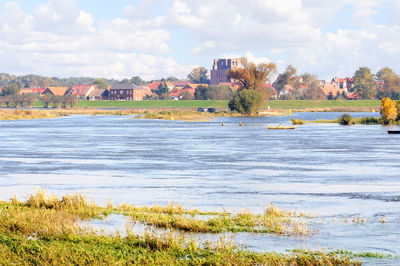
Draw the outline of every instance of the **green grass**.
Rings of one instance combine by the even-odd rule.
[[[150,100],[148,101],[80,101],[77,103],[77,107],[90,108],[186,108],[211,107],[227,109],[228,101],[220,100],[188,100],[184,101],[168,100]],[[317,101],[311,100],[275,100],[273,101],[266,101],[263,108],[267,108],[269,106],[274,109],[301,109],[308,108],[312,109],[319,108],[379,108],[381,102],[378,100],[336,101],[322,100]],[[39,102],[34,104],[34,107],[43,107],[43,103]]]
[[[345,100],[341,101],[331,100],[276,100],[274,101],[267,101],[264,105],[264,107],[269,106],[272,108],[290,108],[294,109],[313,108],[323,108],[356,107],[360,107],[358,108],[364,107],[377,108],[381,105],[381,101],[377,100]]]
[[[151,100],[146,101],[79,101],[76,107],[101,108],[193,108],[204,107],[227,108],[228,101],[212,100],[201,100],[197,101],[189,100],[184,101],[168,100]]]
[[[228,242],[224,236],[215,242],[197,242],[182,235],[177,235],[172,231],[160,234],[145,232],[141,237],[128,230],[126,237],[98,232],[78,226],[77,221],[114,212],[124,212],[127,216],[136,213],[147,213],[169,215],[222,215],[230,217],[230,212],[204,212],[194,209],[186,209],[178,205],[143,207],[137,207],[125,204],[115,208],[110,204],[101,208],[80,195],[68,195],[59,199],[40,191],[23,202],[14,197],[10,201],[0,202],[0,260],[3,265],[102,265],[136,264],[155,265],[361,265],[360,260],[352,258],[347,252],[336,253],[319,251],[310,251],[298,250],[282,254],[271,252],[254,252],[244,250]],[[286,212],[271,205],[266,208],[264,215],[287,218],[298,215],[294,212]],[[254,216],[247,212],[235,214],[232,219],[246,227],[253,222]]]
[[[354,125],[358,124],[367,125],[383,125],[382,119],[378,117],[366,117],[354,118],[350,117],[351,119],[349,124],[347,125]],[[309,121],[305,121],[308,123],[338,123],[343,125],[343,121],[341,121],[341,118],[337,118],[339,119],[330,119],[332,120],[325,119],[321,119]],[[399,126],[400,122],[395,123]]]

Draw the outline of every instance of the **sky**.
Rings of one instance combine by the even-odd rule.
[[[374,73],[386,66],[400,74],[400,0],[245,0],[135,0],[24,0],[6,1],[0,0],[0,72],[18,75],[29,74],[63,77],[99,77],[120,79],[138,76],[148,80],[171,76],[185,78],[194,67],[201,66],[211,70],[214,58],[231,58],[244,56],[257,63],[274,61],[280,73],[290,64],[297,68],[298,72],[318,75],[320,79],[329,80],[333,77],[352,76],[359,67],[368,66]]]

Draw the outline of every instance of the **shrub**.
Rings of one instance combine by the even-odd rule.
[[[305,124],[304,120],[303,119],[299,119],[291,118],[291,121],[293,125],[301,125]]]
[[[375,125],[383,123],[381,122],[383,121],[379,118],[375,117],[363,117],[362,119],[361,117],[360,123],[366,125]]]
[[[381,116],[384,124],[391,124],[396,120],[398,115],[398,111],[396,107],[396,102],[387,97],[388,98],[382,98],[381,111]]]
[[[353,118],[348,114],[342,114],[338,121],[339,121],[339,124],[344,125],[349,125],[354,124]]]
[[[258,92],[254,90],[243,89],[237,93],[229,103],[228,105],[231,111],[236,111],[242,114],[251,115],[257,112],[258,110],[261,106],[263,102],[263,96]]]

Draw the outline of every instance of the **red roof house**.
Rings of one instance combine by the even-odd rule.
[[[66,95],[73,95],[80,99],[85,99],[89,96],[91,92],[95,90],[95,87],[92,85],[74,85],[70,87],[65,94]]]

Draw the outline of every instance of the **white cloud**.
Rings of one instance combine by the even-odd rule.
[[[151,79],[172,75],[182,77],[186,76],[188,66],[182,66],[175,62],[171,56],[167,56],[170,52],[169,44],[170,34],[167,30],[146,24],[142,21],[135,21],[119,18],[101,21],[96,24],[91,14],[81,10],[75,1],[52,0],[35,8],[31,14],[24,13],[16,2],[5,3],[4,13],[0,15],[0,61],[9,63],[2,65],[0,71],[18,74],[32,73],[53,76],[84,76],[122,78],[138,75],[144,78]]]
[[[280,69],[291,63],[301,72],[315,73],[326,79],[339,73],[352,74],[360,66],[366,65],[375,68],[387,65],[400,72],[399,60],[400,50],[397,46],[400,40],[400,22],[399,17],[400,5],[398,0],[333,0],[329,1],[311,0],[218,0],[140,0],[121,9],[122,17],[106,20],[95,20],[90,12],[81,10],[75,0],[49,0],[49,2],[39,5],[31,13],[24,13],[16,2],[7,2],[4,6],[4,12],[0,16],[0,60],[11,63],[0,67],[0,71],[19,73],[29,73],[69,76],[74,75],[87,75],[111,77],[126,77],[137,75],[150,79],[170,75],[184,77],[197,62],[185,66],[175,61],[174,57],[185,58],[182,51],[191,51],[193,58],[209,58],[210,66],[214,57],[228,54],[247,57],[256,62],[275,60]],[[389,24],[375,25],[374,20],[377,15],[382,16],[387,11]],[[179,37],[174,35],[179,30]]]

